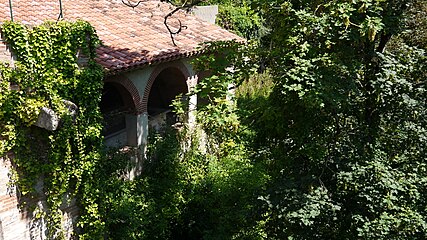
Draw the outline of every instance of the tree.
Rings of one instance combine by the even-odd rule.
[[[268,108],[258,113],[260,117],[253,127],[258,136],[258,149],[269,149],[263,158],[271,164],[272,181],[264,197],[265,207],[269,213],[266,225],[271,238],[282,239],[286,237],[303,238],[389,238],[425,238],[426,234],[426,174],[426,107],[425,82],[421,76],[425,76],[425,51],[409,46],[402,46],[392,52],[386,50],[391,37],[403,32],[405,14],[412,1],[379,1],[375,0],[353,1],[280,1],[259,1],[257,7],[261,9],[272,32],[263,39],[272,45],[268,50],[268,57],[275,83]]]
[[[256,0],[248,5],[265,20],[269,30],[259,44],[240,46],[227,43],[211,44],[212,50],[194,62],[197,69],[209,71],[213,76],[202,79],[193,93],[207,100],[207,104],[199,106],[196,114],[198,126],[204,130],[202,136],[181,130],[178,135],[168,135],[153,148],[158,161],[146,161],[145,175],[128,186],[122,185],[124,190],[123,198],[117,198],[114,191],[109,199],[112,210],[107,222],[109,233],[124,232],[130,240],[151,237],[193,239],[366,239],[425,239],[427,227],[427,163],[427,115],[426,82],[427,58],[421,42],[406,32],[420,31],[420,27],[411,27],[412,12],[425,4],[421,1],[383,0],[336,1]],[[268,70],[258,75],[260,58],[265,59]],[[228,94],[231,82],[237,85],[237,95]]]

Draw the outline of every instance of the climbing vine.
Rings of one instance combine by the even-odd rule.
[[[97,180],[93,176],[102,157],[102,118],[98,105],[101,95],[103,71],[101,67],[95,63],[95,49],[99,41],[94,30],[89,23],[83,21],[71,22],[61,21],[57,22],[48,22],[31,28],[15,22],[5,22],[1,27],[3,37],[10,46],[17,59],[12,64],[2,63],[0,67],[0,156],[9,156],[16,169],[13,180],[21,200],[28,208],[34,200],[45,200],[47,207],[34,209],[35,217],[46,222],[48,239],[64,239],[61,223],[63,215],[61,209],[70,205],[71,201],[77,200],[81,210],[79,226],[85,231],[95,235],[101,232],[103,225],[99,214],[97,202],[99,195],[96,190],[98,185]],[[60,119],[58,129],[48,130],[34,125],[38,120],[42,108],[51,110]],[[74,114],[70,109],[70,101],[78,107]],[[78,64],[78,55],[87,60],[84,64]]]

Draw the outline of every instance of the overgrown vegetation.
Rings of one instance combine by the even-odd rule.
[[[100,134],[102,127],[102,117],[98,108],[102,86],[103,71],[94,61],[96,45],[98,41],[94,30],[89,23],[81,21],[73,23],[60,21],[56,23],[50,22],[30,28],[18,23],[6,22],[2,24],[2,33],[16,55],[17,59],[12,67],[5,64],[0,65],[0,133],[0,155],[3,156],[9,152],[14,154],[11,160],[16,167],[14,181],[23,203],[32,202],[31,199],[46,199],[47,209],[34,209],[36,219],[47,221],[49,239],[63,239],[61,206],[76,197],[82,210],[81,225],[87,232],[103,231],[97,204],[100,197],[96,191],[100,180],[96,178],[97,168],[102,156],[102,138]],[[61,118],[60,129],[51,132],[34,126],[42,107],[50,108]],[[71,115],[63,100],[71,101],[78,106],[78,112],[76,116]],[[88,58],[87,66],[82,68],[77,65],[77,56],[78,50]],[[43,184],[41,189],[36,189],[40,180]],[[26,206],[31,210],[33,205]]]
[[[68,187],[82,179],[78,188],[85,211],[82,218],[83,238],[100,239],[356,239],[426,239],[427,233],[427,153],[426,62],[424,28],[415,24],[426,5],[425,1],[392,1],[372,0],[350,1],[310,1],[258,0],[244,6],[259,14],[270,31],[256,43],[243,46],[230,44],[212,44],[221,54],[204,55],[194,62],[195,68],[211,72],[212,76],[202,80],[192,93],[207,100],[207,104],[199,106],[196,115],[197,125],[176,130],[170,129],[163,135],[152,134],[143,174],[131,182],[121,177],[129,159],[123,154],[111,155],[108,161],[99,162],[96,135],[90,135],[70,120],[68,129],[76,129],[73,136],[85,137],[82,145],[55,145],[60,153],[74,153],[79,146],[85,146],[82,163],[83,172],[62,185]],[[2,128],[14,130],[4,138],[17,139],[25,134],[6,124]],[[178,114],[186,114],[185,104],[176,101]],[[12,118],[20,123],[36,113],[32,113]],[[22,110],[14,108],[0,116],[14,116]],[[3,68],[3,79],[11,79],[13,71]],[[28,94],[12,99],[9,105],[26,100]],[[50,167],[42,171],[47,177],[56,176]],[[53,102],[46,100],[34,108],[47,104],[58,111]],[[77,161],[62,161],[63,166],[76,166]],[[1,90],[8,94],[16,94],[5,85]],[[66,95],[59,95],[58,99],[74,100]],[[232,95],[229,89],[232,84],[238,87]],[[12,151],[16,145],[3,145]],[[74,99],[81,107],[86,103]]]
[[[332,1],[325,3],[314,1],[252,1],[251,7],[258,10],[270,29],[259,45],[241,51],[225,50],[225,58],[204,55],[195,65],[211,72],[213,76],[202,81],[195,92],[209,100],[209,104],[199,107],[197,116],[198,122],[206,135],[200,139],[206,141],[206,151],[200,151],[201,147],[181,147],[180,153],[190,154],[207,167],[200,176],[213,176],[214,182],[206,190],[193,196],[184,195],[180,211],[175,211],[182,224],[170,224],[168,229],[178,229],[187,233],[178,235],[172,230],[167,238],[182,236],[187,239],[345,239],[361,238],[374,239],[426,239],[427,222],[426,205],[427,193],[425,188],[427,181],[426,160],[427,130],[425,82],[426,58],[422,40],[411,38],[407,31],[425,31],[409,24],[415,1]],[[262,62],[270,71],[248,81],[244,79],[259,69]],[[231,183],[232,192],[215,191],[216,183]],[[226,93],[231,82],[239,86],[235,97]],[[393,39],[400,39],[400,44],[391,44]],[[200,204],[191,204],[194,198],[199,199]],[[230,203],[244,208],[230,208]],[[230,161],[238,165],[221,165]],[[231,68],[227,60],[232,60]]]
[[[251,216],[255,215],[256,192],[266,179],[253,165],[242,150],[228,145],[229,153],[225,156],[217,151],[205,152],[195,140],[196,136],[192,139],[184,138],[184,132],[177,133],[176,130],[168,130],[164,136],[156,135],[151,142],[155,147],[149,151],[151,161],[146,162],[144,168],[144,174],[134,181],[128,181],[115,178],[111,179],[111,187],[112,191],[108,201],[110,211],[106,215],[109,239],[225,239],[238,234],[241,229],[251,229],[253,224]],[[189,148],[185,154],[182,150],[182,143],[187,143]],[[227,212],[234,214],[223,214]]]
[[[263,19],[256,9],[251,8],[251,4],[255,1],[247,0],[240,0],[236,1],[224,0],[208,0],[203,4],[214,4],[218,5],[218,14],[216,19],[216,23],[222,27],[243,37],[249,40],[259,40],[262,36],[266,34],[268,28],[264,25],[264,21]]]
[[[390,239],[426,238],[426,191],[424,187],[426,180],[426,128],[426,100],[424,79],[426,55],[424,51],[413,46],[401,45],[396,48],[388,48],[390,37],[399,35],[405,28],[405,13],[412,2],[404,1],[373,1],[332,1],[324,4],[314,1],[260,1],[259,6],[263,10],[272,31],[264,40],[271,43],[272,48],[267,54],[275,84],[267,106],[252,127],[257,137],[257,149],[267,149],[262,159],[271,163],[271,180],[263,197],[268,215],[266,226],[270,239],[296,238],[301,239],[320,238],[324,239],[361,238]]]

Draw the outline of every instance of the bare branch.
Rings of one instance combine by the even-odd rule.
[[[170,0],[161,0],[162,2],[166,2],[174,6],[176,8],[175,9],[168,13],[164,18],[164,24],[166,27],[170,35],[172,42],[174,46],[177,46],[175,42],[174,35],[176,35],[180,33],[183,29],[187,29],[188,27],[182,24],[181,20],[178,19],[179,25],[178,30],[174,31],[173,31],[168,23],[168,18],[172,17],[174,14],[180,10],[184,10],[188,11],[193,7],[207,0],[186,0],[180,5],[174,3]],[[131,3],[130,0],[122,0],[123,4],[134,9],[136,7],[141,3],[144,1],[139,1],[136,3]]]
[[[125,5],[129,7],[132,7],[134,9],[136,7],[141,3],[143,2],[141,1],[139,1],[135,4],[131,3],[130,0],[126,0],[128,1],[126,3],[125,0],[122,0],[122,3]]]
[[[172,42],[174,46],[177,46],[174,39],[174,35],[178,34],[182,31],[183,27],[185,29],[187,29],[187,26],[183,26],[181,21],[178,19],[179,24],[178,31],[177,29],[174,33],[171,29],[170,26],[169,26],[167,21],[169,17],[170,17],[175,13],[180,10],[181,10],[181,7],[178,7],[176,8],[165,16],[164,19],[164,24],[166,27],[170,35]]]
[[[63,13],[62,0],[59,0],[60,11],[57,21],[59,21],[59,20],[64,18],[63,15]]]
[[[191,0],[187,0],[182,3],[182,5],[178,6],[170,2],[172,1],[168,0],[165,0],[165,2],[167,2],[175,6],[176,8],[164,17],[164,24],[170,34],[172,42],[174,46],[177,46],[174,39],[174,35],[176,35],[180,33],[183,29],[187,29],[188,27],[184,25],[183,26],[181,22],[178,18],[179,26],[179,27],[177,31],[173,32],[167,22],[168,18],[180,10],[184,10],[188,11],[191,8],[205,1],[203,0],[197,0],[195,1]]]

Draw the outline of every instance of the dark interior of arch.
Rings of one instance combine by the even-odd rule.
[[[184,94],[188,92],[188,88],[186,83],[186,79],[183,73],[179,69],[170,67],[163,70],[156,78],[151,88],[148,101],[148,113],[150,116],[154,116],[172,109],[171,105],[176,96],[180,94]]]
[[[103,92],[100,105],[100,109],[103,115],[104,119],[104,127],[103,132],[104,136],[107,136],[125,129],[126,127],[126,123],[125,114],[132,112],[132,98],[128,91],[122,86],[120,84],[107,82],[108,83],[104,83]]]

